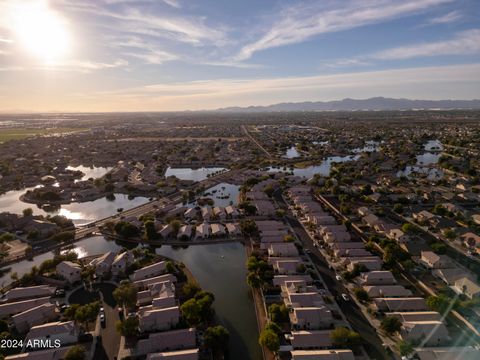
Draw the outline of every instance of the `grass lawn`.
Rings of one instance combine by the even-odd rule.
[[[40,129],[34,128],[20,128],[4,129],[0,129],[0,143],[12,140],[16,140],[21,139],[32,136],[39,135],[48,135],[60,133],[78,132],[86,129],[79,128],[64,128],[61,127],[57,128]]]

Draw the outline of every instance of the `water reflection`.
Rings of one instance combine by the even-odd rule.
[[[337,156],[329,157],[323,161],[320,165],[309,166],[304,168],[293,168],[293,169],[286,167],[278,168],[274,167],[270,167],[266,170],[269,172],[282,172],[293,173],[293,175],[308,178],[312,178],[315,174],[319,174],[323,176],[329,176],[331,169],[333,163],[338,163],[358,160],[360,157],[360,155],[350,155],[345,157]]]
[[[292,146],[286,150],[286,152],[284,156],[284,158],[290,158],[288,159],[300,157],[301,155],[298,151],[296,147],[294,145]]]
[[[88,167],[81,165],[76,167],[70,166],[66,167],[66,170],[76,171],[80,171],[84,174],[81,179],[75,181],[75,182],[79,181],[83,181],[87,180],[91,178],[95,179],[103,177],[106,174],[111,170],[112,170],[112,167],[99,167],[91,166],[93,167]]]
[[[189,168],[176,168],[168,167],[165,173],[165,177],[174,176],[181,180],[201,181],[206,179],[208,176],[218,172],[226,170],[225,168],[219,167],[202,167],[197,169]]]
[[[182,262],[188,267],[203,288],[214,293],[215,297],[214,307],[218,321],[228,329],[230,333],[229,359],[234,360],[254,359],[262,359],[261,350],[258,344],[258,334],[253,302],[249,294],[249,289],[246,283],[246,270],[245,266],[246,256],[244,247],[239,243],[223,244],[196,246],[192,246],[185,249],[174,249],[168,246],[163,246],[155,251],[161,254]]]

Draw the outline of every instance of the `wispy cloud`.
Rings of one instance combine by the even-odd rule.
[[[368,56],[368,58],[384,60],[411,59],[410,58],[435,56],[442,55],[460,55],[480,53],[480,29],[473,29],[459,33],[452,39],[426,43],[422,43],[406,46],[402,46],[384,50],[381,51]]]
[[[0,43],[13,43],[13,40],[11,39],[4,38],[0,38]]]
[[[429,20],[428,23],[434,25],[439,24],[443,24],[452,23],[457,21],[462,18],[462,14],[458,11],[452,11],[442,16],[436,17]]]
[[[256,52],[267,49],[305,41],[317,35],[351,29],[366,25],[378,23],[423,11],[437,5],[453,1],[451,0],[407,0],[403,1],[389,0],[368,0],[364,1],[345,1],[341,7],[325,8],[324,3],[310,5],[296,4],[283,10],[281,14],[274,15],[281,20],[274,21],[270,27],[259,39],[244,46],[236,56],[236,60],[241,61],[249,58]]]
[[[177,8],[181,8],[181,6],[180,1],[176,0],[163,0],[164,2],[172,7]]]
[[[456,56],[474,54],[480,54],[480,29],[473,29],[457,33],[453,38],[431,42],[425,42],[385,49],[371,54],[362,55],[349,58],[343,58],[328,62],[324,62],[321,66],[329,68],[338,68],[356,66],[366,66],[374,64],[376,60],[401,60],[424,57],[428,57],[446,55]]]

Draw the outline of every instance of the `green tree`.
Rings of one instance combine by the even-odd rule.
[[[229,339],[230,335],[227,329],[220,325],[212,327],[206,329],[204,337],[206,347],[212,349],[212,353],[224,352],[228,347]]]
[[[182,289],[184,296],[188,299],[194,298],[196,294],[201,291],[201,290],[200,286],[196,283],[192,281],[188,281],[188,282],[184,284]]]
[[[395,333],[400,331],[402,324],[400,320],[396,317],[390,316],[386,316],[381,322],[381,327],[387,334],[391,335]]]
[[[277,304],[273,304],[269,306],[268,311],[271,320],[276,323],[281,323],[289,321],[289,312],[287,307],[283,304],[279,305]]]
[[[197,301],[193,298],[191,298],[183,303],[180,308],[182,315],[190,326],[195,326],[199,325],[202,319],[202,311],[201,307]]]
[[[415,226],[409,223],[406,223],[402,225],[402,230],[404,233],[411,234],[416,233],[416,229]]]
[[[279,349],[280,345],[280,341],[278,336],[273,330],[269,329],[264,329],[261,333],[259,339],[259,345],[264,346],[273,352],[277,352]]]
[[[88,304],[79,306],[75,312],[75,318],[74,316],[75,321],[85,324],[85,328],[88,328],[88,323],[91,322],[95,321],[97,317],[99,312],[100,306],[99,302],[95,302]]]
[[[32,208],[24,208],[22,212],[24,217],[29,217],[33,216],[33,212]]]
[[[345,327],[338,327],[331,332],[330,335],[332,342],[335,346],[341,347],[354,348],[360,345],[361,341],[361,338],[359,334]]]
[[[250,272],[247,276],[247,284],[251,287],[256,289],[260,288],[263,284],[262,280],[259,277],[255,272]]]
[[[138,290],[132,283],[126,282],[123,283],[113,291],[113,297],[117,303],[127,307],[132,308],[136,305],[137,300],[137,296]]]
[[[412,354],[414,350],[413,344],[411,342],[402,340],[402,341],[399,342],[399,351],[401,356],[408,356]]]
[[[122,321],[120,321],[120,320],[116,322],[116,328],[117,332],[126,337],[132,337],[136,335],[138,331],[139,321],[137,317],[129,317]]]
[[[368,302],[370,299],[369,295],[368,295],[367,291],[366,291],[362,288],[356,288],[354,291],[354,293],[357,299],[362,302]]]
[[[154,222],[150,220],[148,220],[144,223],[145,231],[145,238],[149,240],[154,240],[158,239],[158,234],[155,228]]]
[[[70,348],[66,353],[64,359],[67,360],[84,360],[86,356],[86,351],[84,347],[80,345],[75,345],[71,347]]]
[[[444,295],[441,295],[437,296],[429,296],[426,301],[427,307],[433,311],[436,311],[442,314],[445,314],[454,305],[448,297]]]

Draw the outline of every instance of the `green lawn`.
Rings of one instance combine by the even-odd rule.
[[[17,140],[32,136],[39,135],[48,135],[58,133],[78,132],[86,129],[79,128],[59,128],[37,129],[20,128],[6,129],[0,129],[0,143],[12,140]]]

